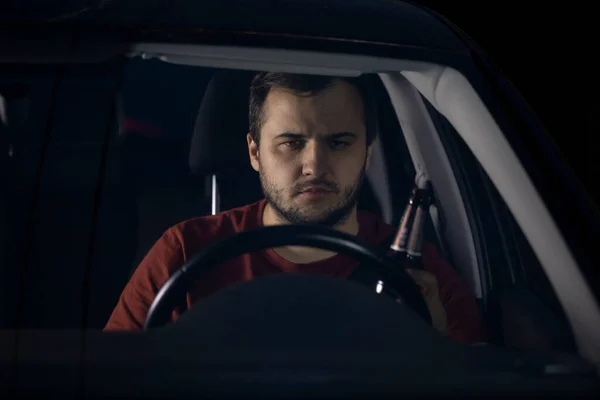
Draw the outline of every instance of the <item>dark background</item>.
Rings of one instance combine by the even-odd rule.
[[[511,1],[435,0],[422,0],[418,2],[440,13],[457,25],[479,44],[512,82],[535,111],[567,158],[596,202],[600,203],[598,176],[600,160],[597,138],[600,133],[599,63],[598,58],[600,33],[599,28],[600,21],[592,3],[580,1],[556,2]]]

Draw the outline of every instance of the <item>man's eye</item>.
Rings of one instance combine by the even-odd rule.
[[[350,145],[349,144],[348,142],[339,140],[332,140],[330,143],[330,147],[333,149],[341,149],[345,148]]]
[[[292,149],[298,149],[302,147],[303,143],[303,141],[299,140],[295,140],[293,141],[289,141],[282,143],[283,145]]]

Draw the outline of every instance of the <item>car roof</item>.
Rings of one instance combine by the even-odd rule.
[[[424,8],[406,2],[390,0],[264,0],[257,1],[231,0],[173,0],[169,1],[147,0],[143,2],[128,0],[116,0],[108,1],[96,0],[96,5],[67,9],[63,6],[54,10],[29,4],[28,12],[10,20],[37,24],[41,23],[53,25],[75,25],[131,29],[152,29],[154,33],[196,31],[221,33],[228,32],[249,35],[285,35],[289,37],[331,39],[405,46],[451,52],[464,52],[468,47],[452,27],[440,16]],[[33,0],[27,0],[23,8]]]

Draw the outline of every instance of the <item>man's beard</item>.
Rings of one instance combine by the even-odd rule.
[[[309,207],[313,210],[318,207],[318,203],[313,206],[308,206],[303,207],[292,203],[292,199],[298,195],[300,191],[300,186],[296,186],[291,189],[284,189],[276,187],[262,172],[262,167],[259,174],[263,192],[267,201],[279,217],[291,224],[312,224],[333,227],[345,221],[351,214],[357,202],[358,195],[366,174],[364,165],[359,175],[352,186],[347,187],[343,189],[341,198],[335,204],[324,205],[322,209],[315,212],[311,213]],[[303,182],[301,186],[314,185],[322,185],[333,192],[333,195],[339,195],[340,191],[337,185],[331,182],[319,180],[313,180],[309,182]],[[292,197],[287,197],[286,191],[290,193]]]

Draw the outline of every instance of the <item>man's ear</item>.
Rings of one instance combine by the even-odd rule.
[[[251,165],[255,171],[259,172],[259,147],[257,142],[255,141],[250,133],[248,133],[247,136],[247,142],[250,160]]]

